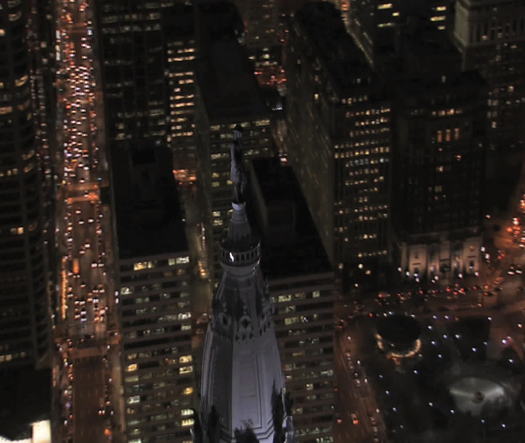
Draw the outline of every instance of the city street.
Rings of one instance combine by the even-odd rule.
[[[384,426],[374,390],[366,370],[358,356],[363,354],[361,346],[369,342],[362,333],[364,331],[362,322],[357,318],[350,328],[345,329],[335,336],[336,353],[336,364],[337,372],[340,376],[338,380],[338,392],[340,404],[345,404],[346,415],[340,417],[341,423],[336,423],[336,431],[339,436],[339,441],[347,441],[363,443],[387,441],[384,435]]]
[[[115,324],[114,315],[113,287],[107,271],[112,266],[111,245],[111,226],[109,209],[101,203],[101,188],[108,184],[107,161],[103,148],[103,106],[97,84],[97,67],[94,62],[92,9],[86,0],[65,1],[57,0],[57,42],[59,47],[57,80],[58,98],[58,140],[62,147],[59,161],[63,164],[57,196],[57,233],[62,259],[58,323],[56,340],[60,351],[57,359],[68,367],[69,377],[62,378],[58,388],[65,393],[62,407],[65,427],[61,440],[79,442],[108,441],[113,439],[111,430],[114,411],[110,381],[112,369],[108,364],[108,352],[115,352],[113,347],[107,346],[110,333]]]
[[[77,432],[76,431],[74,441],[80,443],[92,443],[100,440],[99,429],[104,428],[105,419],[98,412],[104,405],[99,403],[104,394],[104,369],[103,364],[100,358],[86,358],[78,360],[74,366],[74,375],[75,385],[80,386],[75,392],[81,395],[74,395],[74,407]],[[83,391],[81,394],[77,391],[81,389]]]
[[[408,423],[416,421],[421,428],[432,427],[432,414],[428,408],[433,402],[419,403],[424,398],[406,394],[417,385],[417,373],[397,368],[386,358],[380,354],[374,337],[377,317],[397,313],[415,317],[425,329],[422,347],[423,353],[439,360],[447,355],[454,360],[456,355],[457,337],[452,337],[446,332],[464,318],[487,319],[490,323],[490,333],[483,350],[489,359],[496,361],[501,358],[502,352],[513,352],[522,358],[525,354],[523,349],[525,322],[525,282],[522,268],[525,264],[523,224],[525,213],[525,201],[522,196],[518,210],[510,213],[506,219],[492,220],[487,225],[486,247],[482,248],[483,264],[478,275],[466,276],[446,285],[433,284],[425,287],[412,284],[410,291],[387,294],[379,294],[375,297],[344,303],[337,309],[336,352],[336,361],[339,401],[345,414],[337,419],[338,441],[374,442],[399,441],[417,441],[417,437],[407,427]],[[493,229],[493,223],[498,225],[500,229]],[[456,431],[449,428],[450,436]]]

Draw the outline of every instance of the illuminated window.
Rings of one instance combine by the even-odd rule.
[[[153,262],[149,261],[145,261],[143,262],[138,262],[134,263],[134,271],[138,271],[146,269],[150,269],[155,267],[155,265]]]
[[[127,401],[128,404],[136,404],[140,403],[140,396],[131,396],[133,397],[129,397]]]
[[[122,295],[129,295],[133,293],[133,288],[125,287],[121,287],[121,291],[120,291]]]
[[[193,392],[193,387],[188,387],[183,390],[183,395],[191,395]]]
[[[19,11],[13,14],[9,14],[9,21],[15,21],[21,18],[21,11]]]
[[[381,4],[377,6],[377,9],[381,10],[388,9],[392,8],[393,6],[393,4],[391,3],[384,3],[386,4]]]
[[[190,418],[188,419],[186,419],[182,420],[181,425],[184,427],[192,426],[194,423],[194,419]]]
[[[292,317],[288,318],[285,318],[284,321],[285,325],[291,325],[299,322],[299,318],[297,317]]]
[[[182,409],[181,411],[181,415],[184,416],[192,416],[193,414],[193,410],[191,409]]]
[[[286,294],[288,295],[282,295],[278,296],[278,302],[286,302],[291,301],[292,297],[290,294]]]
[[[177,257],[176,259],[176,263],[178,264],[182,264],[189,263],[189,256],[186,256],[182,257]]]
[[[23,75],[15,80],[15,86],[19,87],[23,85],[27,82],[28,78],[28,75]]]
[[[192,356],[190,355],[187,355],[179,357],[179,363],[191,363],[192,361]]]
[[[185,374],[192,373],[193,371],[193,366],[189,365],[191,366],[187,366],[181,367],[179,369],[179,374]]]
[[[127,366],[126,371],[129,372],[133,372],[137,370],[138,368],[137,364],[133,363],[135,364],[131,364]]]

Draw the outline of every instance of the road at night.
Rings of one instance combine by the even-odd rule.
[[[97,68],[94,62],[92,11],[87,1],[65,1],[57,0],[58,50],[58,67],[57,80],[59,109],[58,140],[63,148],[61,160],[63,167],[58,196],[57,226],[62,255],[61,283],[57,329],[57,344],[60,350],[57,362],[69,368],[69,378],[61,377],[55,384],[63,393],[62,412],[65,427],[61,433],[63,441],[86,442],[111,440],[112,418],[110,379],[112,372],[107,362],[115,360],[107,355],[114,351],[107,339],[113,327],[112,295],[113,291],[107,271],[111,264],[111,227],[108,208],[101,203],[101,187],[107,184],[107,162],[103,151],[102,122],[102,104],[96,88]],[[65,372],[63,368],[56,372]]]
[[[75,433],[75,442],[85,442],[89,443],[93,442],[100,441],[99,429],[104,428],[104,418],[98,412],[102,407],[100,400],[104,394],[104,368],[101,360],[97,357],[80,359],[75,365],[74,372],[75,383],[84,391],[74,396],[74,411],[76,411],[76,427],[79,431]]]
[[[410,294],[392,295],[384,299],[376,297],[340,307],[338,313],[339,321],[336,336],[336,360],[339,400],[345,415],[340,416],[337,430],[340,441],[372,442],[385,442],[390,440],[403,441],[414,437],[408,429],[407,424],[414,420],[414,406],[417,411],[417,421],[428,425],[432,419],[427,407],[432,401],[416,406],[424,398],[417,395],[409,402],[404,395],[417,385],[414,373],[396,366],[379,352],[374,336],[375,330],[375,316],[392,313],[399,313],[412,316],[424,327],[423,354],[456,352],[454,340],[448,333],[458,321],[470,318],[484,318],[490,321],[490,333],[484,349],[488,357],[497,360],[504,350],[514,352],[522,359],[524,354],[525,311],[524,280],[521,268],[525,263],[524,249],[510,239],[509,227],[503,223],[504,229],[492,240],[500,253],[482,266],[478,277],[471,276],[448,286],[433,285],[431,290],[415,290]]]

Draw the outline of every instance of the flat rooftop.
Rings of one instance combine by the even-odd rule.
[[[127,259],[187,251],[188,247],[185,231],[184,215],[179,199],[176,183],[171,170],[171,154],[166,147],[147,147],[134,150],[115,149],[112,153],[112,179],[116,218],[116,229],[120,259]]]
[[[336,87],[342,90],[359,88],[370,83],[374,74],[368,64],[365,57],[355,43],[353,39],[347,32],[340,13],[330,2],[314,2],[305,4],[295,15],[295,19],[305,32],[311,44],[316,50],[316,54],[321,59]]]
[[[250,173],[249,184],[251,189],[250,210],[250,217],[252,224],[261,237],[262,249],[262,256],[261,265],[266,278],[282,278],[308,274],[331,272],[332,270],[297,180],[290,166],[282,166],[276,158],[260,158],[252,161],[249,169]]]
[[[0,369],[0,441],[3,437],[11,440],[15,440],[31,438],[31,423],[41,420],[45,420],[51,418],[51,370],[36,370],[30,367]]]
[[[265,104],[254,74],[252,65],[244,49],[234,37],[229,37],[210,42],[203,55],[197,64],[197,79],[202,98],[208,117],[211,122],[219,120],[264,118],[269,116],[269,111]]]
[[[192,5],[177,3],[164,10],[163,15],[164,22],[163,25],[167,40],[174,39],[195,39],[194,24],[194,10]]]

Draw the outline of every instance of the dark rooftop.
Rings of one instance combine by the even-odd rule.
[[[223,121],[244,119],[256,116],[268,116],[269,112],[265,105],[253,71],[253,66],[239,40],[243,33],[243,22],[236,7],[231,2],[213,1],[199,4],[196,10],[196,18],[199,53],[196,68],[197,80],[203,103],[210,121]]]
[[[49,419],[51,415],[51,374],[49,370],[35,370],[30,367],[6,369],[0,370],[0,436],[11,440],[26,439],[31,437],[31,423],[36,421]]]
[[[210,120],[247,119],[254,116],[269,116],[269,111],[265,105],[250,62],[244,49],[234,38],[226,38],[211,43],[206,56],[200,59],[197,68],[197,78],[204,105]]]
[[[163,27],[167,39],[182,39],[180,38],[194,39],[194,31],[193,6],[189,4],[184,4],[176,3],[164,12],[163,17],[164,22]]]
[[[179,202],[175,180],[172,173],[171,166],[172,162],[169,150],[165,148],[148,148],[131,151],[120,149],[112,153],[114,195],[116,207],[116,219],[119,254],[119,258],[124,259],[156,255],[187,250],[187,243],[183,212]]]
[[[316,53],[323,61],[336,87],[343,89],[355,89],[370,83],[373,73],[360,49],[356,45],[353,39],[347,32],[340,13],[333,4],[326,2],[313,2],[307,4],[296,13],[295,18],[306,33],[312,46],[316,49]]]
[[[251,206],[250,211],[252,224],[260,234],[262,241],[262,258],[261,263],[264,274],[269,278],[279,278],[311,273],[329,272],[332,270],[296,178],[290,167],[280,165],[278,159],[268,158],[252,160],[250,167]]]

